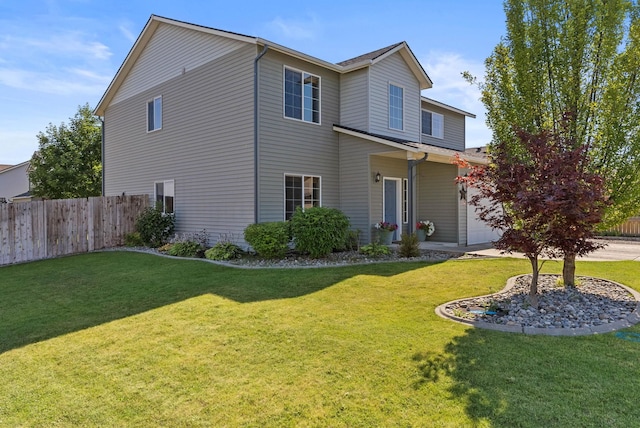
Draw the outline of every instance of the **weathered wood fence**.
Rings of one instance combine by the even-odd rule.
[[[623,223],[609,230],[608,232],[613,233],[620,235],[627,236],[640,236],[640,216],[633,216]]]
[[[83,199],[49,200],[18,203],[0,204],[0,265],[16,263],[90,251],[122,245],[126,233],[134,232],[136,218],[149,204],[148,195],[95,197]]]

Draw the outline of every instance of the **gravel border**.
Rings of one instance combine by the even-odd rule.
[[[498,331],[536,335],[567,336],[577,336],[606,333],[630,327],[640,322],[640,293],[622,284],[613,281],[600,278],[592,278],[624,289],[633,296],[636,302],[635,308],[626,318],[612,322],[595,326],[573,328],[555,327],[543,328],[527,326],[522,324],[512,325],[501,324],[474,319],[467,319],[453,315],[446,307],[461,302],[467,302],[471,303],[488,298],[499,298],[503,295],[508,293],[514,286],[519,278],[528,275],[526,274],[509,278],[505,287],[500,291],[496,293],[470,298],[459,299],[442,304],[435,309],[436,314],[443,318],[463,324],[485,329]],[[580,278],[588,280],[591,277],[582,277]],[[544,274],[550,276],[556,276],[558,275]]]

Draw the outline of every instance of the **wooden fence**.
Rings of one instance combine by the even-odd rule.
[[[608,234],[612,234],[626,236],[640,236],[640,216],[633,216],[623,223],[615,227],[608,230]]]
[[[0,265],[16,263],[90,251],[122,245],[126,234],[134,231],[135,223],[138,216],[149,204],[147,195],[130,196],[94,197],[83,199],[50,200],[19,203],[0,204]]]

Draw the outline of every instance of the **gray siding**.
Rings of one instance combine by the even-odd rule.
[[[178,232],[192,232],[207,229],[214,243],[221,233],[230,233],[241,243],[243,229],[253,221],[253,60],[257,53],[256,46],[246,45],[225,55],[108,107],[105,114],[105,195],[132,194],[154,194],[153,182],[161,180],[175,180],[175,208]],[[163,100],[163,129],[150,133],[146,133],[146,101],[160,94]]]
[[[345,126],[365,131],[369,131],[369,88],[368,84],[369,76],[369,69],[365,68],[347,74],[341,75],[340,82],[340,120],[339,124]]]
[[[399,53],[396,53],[370,67],[370,125],[369,132],[401,138],[413,141],[420,141],[420,92],[419,83]],[[389,101],[388,91],[389,83],[399,86],[404,88],[404,131],[399,131],[389,128]]]
[[[437,106],[423,102],[422,105],[422,109],[441,114],[444,116],[444,138],[442,139],[432,137],[428,135],[421,134],[422,141],[423,143],[439,147],[460,151],[465,151],[465,116]]]
[[[6,199],[7,201],[11,201],[13,197],[26,192],[30,189],[27,169],[29,166],[29,162],[25,162],[18,165],[15,165],[0,172],[0,197]]]
[[[260,61],[259,102],[259,199],[260,203],[259,222],[284,220],[284,174],[291,174],[321,176],[321,197],[323,206],[339,208],[340,196],[338,135],[332,130],[333,125],[339,121],[339,97],[340,81],[337,73],[273,51],[269,51]],[[284,65],[320,76],[321,124],[316,124],[285,118],[283,112],[283,75]]]
[[[426,162],[418,166],[418,180],[417,188],[418,196],[417,221],[424,220],[430,220],[434,222],[436,230],[430,239],[434,241],[451,242],[459,242],[458,231],[460,227],[459,205],[464,204],[459,199],[458,189],[455,180],[457,173],[457,166],[431,162]]]
[[[225,56],[246,44],[229,38],[217,36],[172,25],[161,23],[158,27],[111,102],[114,104],[124,100],[180,75],[184,72],[192,70],[209,62]]]

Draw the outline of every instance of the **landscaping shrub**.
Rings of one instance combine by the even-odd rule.
[[[418,238],[416,233],[409,234],[401,234],[401,241],[398,248],[398,254],[402,257],[417,257],[420,255],[419,244]]]
[[[360,253],[364,254],[371,257],[377,257],[391,254],[391,250],[386,246],[374,241],[374,242],[361,247],[360,249]]]
[[[156,248],[166,243],[173,232],[175,227],[175,219],[173,214],[164,214],[160,209],[154,208],[146,208],[138,218],[136,222],[136,229],[145,245]]]
[[[296,251],[303,253],[307,253],[314,258],[326,256],[336,249],[344,249],[347,237],[349,225],[349,221],[346,215],[339,210],[334,208],[318,207],[313,207],[303,211],[298,208],[291,219],[291,228]]]
[[[356,230],[348,230],[346,238],[344,248],[347,251],[358,251],[360,246],[359,239],[360,241],[360,229]]]
[[[124,242],[125,246],[130,247],[140,247],[145,245],[144,241],[143,241],[139,232],[133,232],[125,235],[124,240]]]
[[[171,245],[167,252],[169,255],[181,257],[204,257],[204,252],[208,240],[208,236],[206,230],[202,230],[201,232],[176,234],[171,241]]]
[[[244,240],[249,243],[255,252],[262,257],[269,258],[283,258],[288,250],[288,245],[290,241],[290,231],[288,222],[268,222],[264,223],[251,224],[244,229]]]
[[[205,258],[212,260],[220,260],[224,261],[242,257],[243,252],[241,248],[233,243],[227,240],[222,240],[217,243],[211,248],[205,251]]]

